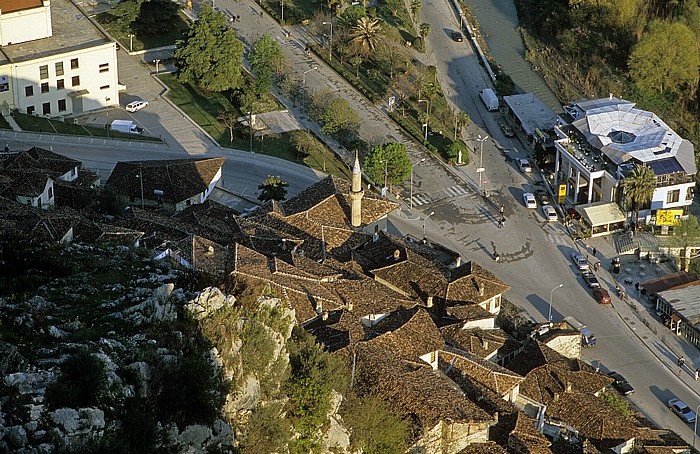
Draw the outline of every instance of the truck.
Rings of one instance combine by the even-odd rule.
[[[141,134],[144,129],[137,125],[133,121],[127,120],[115,120],[110,124],[110,129],[114,131],[130,134]]]
[[[596,346],[597,340],[594,335],[592,331],[586,327],[586,325],[582,323],[573,316],[568,316],[564,318],[565,322],[575,329],[581,333],[581,341],[583,347],[588,348]]]
[[[489,111],[497,111],[499,107],[499,101],[497,95],[491,88],[487,88],[480,91],[480,96],[482,100],[486,106]]]

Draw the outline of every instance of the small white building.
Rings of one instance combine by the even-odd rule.
[[[61,116],[72,116],[109,106],[118,105],[118,83],[116,45],[72,0],[0,0],[0,105],[5,112],[14,108],[23,113],[50,117]]]
[[[561,195],[565,191],[567,201],[575,205],[584,205],[599,202],[607,203],[614,202],[629,211],[629,207],[621,185],[622,180],[637,166],[648,166],[658,178],[650,205],[642,207],[638,217],[648,223],[660,225],[672,223],[667,218],[686,216],[693,199],[696,169],[693,144],[682,138],[653,113],[635,108],[635,103],[612,97],[601,99],[576,101],[564,108],[573,119],[572,123],[555,128],[558,138],[555,142],[556,153],[555,182]]]

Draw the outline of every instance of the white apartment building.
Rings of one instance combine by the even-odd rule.
[[[23,113],[50,117],[79,115],[85,112],[108,106],[118,105],[118,83],[116,45],[107,35],[70,0],[0,0],[0,107],[5,111],[16,109]]]
[[[634,103],[610,96],[602,99],[576,101],[563,108],[574,120],[569,124],[557,127],[555,184],[559,187],[560,194],[566,193],[566,200],[573,205],[597,204],[609,202],[616,202],[625,210],[630,210],[620,183],[636,165],[648,166],[658,178],[650,205],[641,207],[638,219],[655,225],[672,224],[665,219],[670,215],[676,218],[687,215],[688,209],[692,202],[697,170],[693,144],[682,138],[653,113],[636,108]]]

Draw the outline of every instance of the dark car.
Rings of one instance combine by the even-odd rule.
[[[611,299],[609,294],[607,290],[604,289],[599,287],[595,287],[597,288],[593,288],[593,293],[594,297],[598,303],[603,304],[609,304],[611,303]]]
[[[593,273],[589,272],[585,272],[583,273],[582,274],[583,280],[585,281],[589,288],[596,288],[600,287],[600,284],[596,277]]]
[[[538,190],[537,192],[536,190],[536,195],[539,200],[540,205],[544,206],[545,205],[551,205],[551,199],[548,193],[544,190]]]
[[[612,371],[606,374],[614,380],[612,384],[620,393],[624,395],[628,395],[634,393],[634,389],[624,377],[620,374],[616,372]]]
[[[452,34],[452,39],[456,42],[461,42],[463,41],[463,37],[461,33],[457,31],[453,31]]]

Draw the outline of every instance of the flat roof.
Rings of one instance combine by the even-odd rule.
[[[0,58],[0,64],[15,63],[92,47],[112,41],[70,0],[52,0],[50,5],[53,36],[27,42],[2,46],[0,48],[5,58]]]
[[[577,206],[576,208],[588,222],[591,227],[611,224],[620,222],[624,222],[627,218],[616,203],[606,202],[595,202],[590,204]]]
[[[0,0],[0,10],[4,14],[24,10],[43,6],[42,0]]]
[[[700,280],[694,276],[684,271],[680,271],[639,284],[642,288],[646,289],[649,293],[654,294],[668,290],[678,288],[682,286],[687,287],[693,285],[700,285]]]
[[[668,290],[657,293],[664,300],[672,307],[674,311],[681,315],[694,325],[700,322],[700,286],[696,285]]]
[[[532,93],[527,93],[515,95],[504,96],[503,100],[508,105],[520,122],[525,132],[529,135],[534,134],[536,129],[538,129],[543,132],[565,123],[561,118]]]

